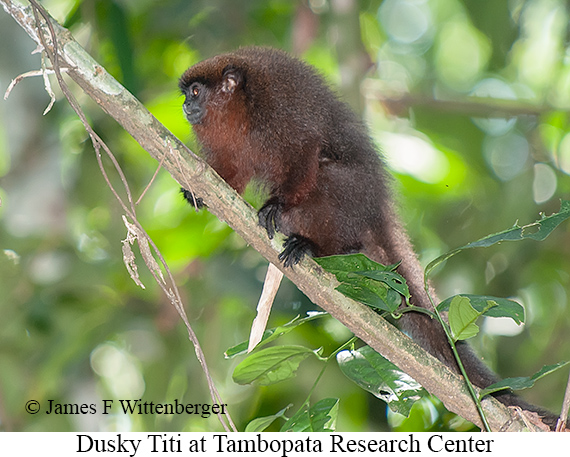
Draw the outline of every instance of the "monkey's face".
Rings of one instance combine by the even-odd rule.
[[[219,76],[205,75],[199,73],[200,66],[192,67],[181,77],[179,85],[185,97],[183,106],[183,110],[190,124],[195,125],[199,125],[204,123],[209,111],[215,111],[222,110],[227,103],[231,100],[233,94],[243,82],[242,74],[233,65],[227,65],[219,74]]]
[[[195,81],[187,87],[182,87],[183,94],[185,95],[185,100],[183,104],[183,110],[189,123],[193,125],[198,125],[202,122],[206,114],[206,102],[208,98],[208,88],[203,84],[197,81]]]

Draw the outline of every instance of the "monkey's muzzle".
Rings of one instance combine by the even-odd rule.
[[[205,110],[195,102],[191,100],[187,100],[183,105],[183,110],[187,119],[189,123],[193,125],[200,124],[203,119],[205,114]]]

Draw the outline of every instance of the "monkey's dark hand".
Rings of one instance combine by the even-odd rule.
[[[273,239],[276,231],[279,231],[280,227],[279,228],[278,216],[282,209],[282,205],[279,201],[277,197],[272,197],[264,204],[258,212],[259,225],[265,228],[267,232],[270,239]]]
[[[201,198],[197,197],[190,191],[186,189],[182,188],[180,190],[185,200],[193,207],[197,210],[199,210],[206,206]]]
[[[280,253],[278,257],[283,263],[285,267],[291,267],[296,264],[306,255],[312,256],[314,251],[314,243],[305,237],[298,235],[290,235],[284,243],[284,250]]]

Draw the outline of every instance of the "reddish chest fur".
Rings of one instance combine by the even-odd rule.
[[[231,186],[241,193],[254,174],[255,160],[257,155],[255,146],[251,144],[248,133],[251,127],[243,105],[237,99],[225,100],[220,100],[220,97],[215,97],[209,105],[203,123],[194,126],[194,130],[199,140],[202,144],[209,163]]]

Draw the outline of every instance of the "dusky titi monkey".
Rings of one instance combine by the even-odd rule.
[[[306,254],[316,257],[360,252],[385,265],[401,262],[398,270],[406,279],[415,305],[432,309],[424,288],[422,268],[394,210],[390,190],[390,179],[362,121],[337,97],[313,68],[281,51],[269,48],[249,47],[202,61],[187,70],[180,79],[179,86],[185,98],[183,109],[202,147],[206,160],[228,184],[241,193],[253,178],[267,185],[270,197],[259,211],[259,221],[271,238],[277,230],[287,237],[280,258],[286,267],[294,265]],[[438,323],[421,313],[406,313],[400,320],[400,327],[428,351],[454,370],[458,369],[444,333]],[[474,354],[464,342],[457,346],[472,382],[483,388],[496,381],[496,377]],[[520,398],[504,392],[496,397],[507,404],[515,404],[530,409]],[[185,193],[191,203],[195,202],[191,194]]]

